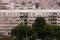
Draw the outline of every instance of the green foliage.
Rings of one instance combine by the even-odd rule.
[[[33,35],[32,34],[32,32],[33,34],[32,29],[30,26],[19,24],[21,25],[19,25],[13,29],[12,28],[11,34],[12,36],[16,36],[17,38],[17,40],[24,40],[22,39],[26,38],[26,34],[28,38]]]
[[[37,17],[35,21],[35,26],[40,26],[41,27],[46,24],[46,22],[44,18],[42,17]]]
[[[0,40],[14,40],[12,39],[7,37],[5,38],[0,38]]]
[[[45,25],[43,31],[44,29],[45,37],[48,36],[53,39],[55,37],[57,39],[60,38],[60,26],[54,25],[47,25],[49,24]],[[59,39],[59,40],[60,40],[60,39]]]
[[[37,29],[37,31],[41,29],[39,28],[42,28],[46,23],[45,19],[42,17],[37,17],[35,21],[32,26],[36,31]]]
[[[57,39],[60,40],[60,26],[57,26],[55,29],[55,33],[52,34],[55,34]]]
[[[46,35],[50,35],[50,33],[52,29],[51,25],[47,24],[46,24],[43,29],[43,30],[45,34]]]
[[[44,35],[43,31],[44,32],[43,28],[46,23],[45,19],[42,17],[37,17],[35,21],[32,26],[34,31],[35,31],[35,32],[37,36],[35,37],[40,38],[44,36]]]
[[[60,35],[60,26],[47,24],[44,18],[42,17],[37,17],[34,23],[33,22],[33,26],[32,26],[35,31],[37,34],[36,33],[37,36],[36,37],[44,39],[42,38],[44,38],[48,37],[52,39],[52,38],[56,37],[57,38],[58,37],[59,39]]]
[[[23,40],[24,38],[26,38],[27,35],[27,38],[29,38],[30,40],[35,40],[36,38],[42,38],[43,39],[43,38],[51,38],[51,39],[55,37],[58,38],[58,40],[60,40],[60,26],[57,26],[57,25],[51,25],[46,23],[45,19],[43,17],[37,17],[33,24],[32,24],[32,28],[29,26],[21,24],[17,25],[14,29],[12,29],[11,34],[12,36],[16,36],[17,40]],[[47,39],[46,39],[47,40]],[[48,39],[49,40],[49,39]]]

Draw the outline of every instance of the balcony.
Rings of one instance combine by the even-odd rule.
[[[50,21],[57,21],[57,19],[47,19]]]
[[[57,24],[57,21],[49,21],[49,23],[53,24]]]

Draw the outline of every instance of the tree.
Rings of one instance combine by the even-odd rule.
[[[16,37],[17,39],[18,40],[23,40],[25,38],[26,39],[27,38],[31,40],[36,40],[34,39],[39,38],[44,39],[45,37],[45,40],[51,40],[56,37],[58,40],[60,40],[60,26],[47,24],[44,18],[42,17],[37,17],[32,26],[32,27],[26,25],[20,24],[16,26],[16,27],[11,30],[11,35]]]
[[[53,33],[54,29],[55,28],[51,26],[53,25],[47,24],[43,27],[43,32],[41,33],[45,35],[44,36],[45,40],[52,40],[53,36],[54,31]]]
[[[12,28],[11,34],[12,36],[16,36],[17,40],[23,40],[25,38],[30,38],[31,37],[33,32],[32,33],[32,28],[29,26],[21,24],[20,24],[17,26],[13,29]]]
[[[55,30],[56,36],[57,39],[60,40],[60,26],[57,26]]]
[[[42,17],[37,17],[32,26],[35,30],[39,31],[41,27],[42,28],[46,23],[46,22],[44,18]]]
[[[45,38],[47,38],[46,40],[48,39],[49,40],[48,38],[49,37],[50,39],[51,40],[55,38],[56,39],[60,40],[60,26],[54,25],[52,25],[46,24],[43,29],[44,30]]]
[[[37,32],[36,36],[37,34],[37,38],[41,38],[42,37],[43,27],[46,23],[45,19],[42,17],[37,17],[32,26],[33,28],[33,30],[35,30],[36,34]]]

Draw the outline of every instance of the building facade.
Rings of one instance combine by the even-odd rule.
[[[40,16],[45,18],[46,22],[50,24],[60,25],[60,10],[48,9],[49,10],[43,9],[38,9],[34,10],[0,10],[0,33],[5,35],[9,35],[11,31],[11,29],[12,29],[22,22],[23,24],[27,24],[28,26],[32,26],[32,23],[34,23],[34,19],[35,21],[36,17],[40,17]]]
[[[33,9],[34,7],[35,5],[36,7],[36,3],[41,9],[60,9],[60,0],[43,0],[45,1],[41,0],[0,0],[0,10],[3,9]]]

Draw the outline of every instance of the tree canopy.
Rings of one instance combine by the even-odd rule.
[[[45,19],[42,17],[37,17],[33,24],[32,25],[33,28],[38,31],[39,29],[43,27],[46,23]]]
[[[12,36],[16,36],[17,40],[23,40],[25,38],[29,38],[30,40],[34,40],[38,38],[41,39],[48,40],[52,40],[52,38],[56,38],[55,37],[59,40],[60,40],[60,26],[47,24],[44,18],[42,17],[37,17],[33,24],[32,23],[32,27],[30,26],[25,25],[21,24],[17,25],[16,27],[11,30],[11,34]],[[49,37],[50,39],[48,39]],[[44,38],[45,38],[46,39],[44,39]]]
[[[25,37],[26,39],[26,34],[28,38],[29,37],[31,37],[32,33],[32,28],[31,27],[26,25],[21,24],[19,25],[13,29],[12,28],[11,34],[12,36],[16,36],[17,38],[17,40],[23,40]]]

